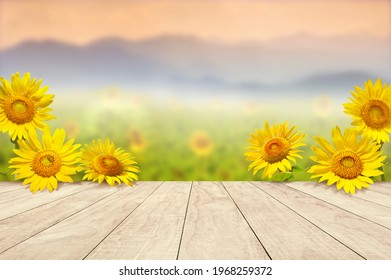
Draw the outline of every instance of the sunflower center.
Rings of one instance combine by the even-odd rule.
[[[30,122],[34,118],[35,114],[35,107],[33,101],[29,98],[25,96],[21,95],[17,95],[12,97],[5,101],[4,112],[7,118],[12,122],[16,124],[22,124]]]
[[[355,153],[351,151],[338,151],[333,157],[331,161],[332,165],[332,171],[338,176],[345,179],[352,179],[356,178],[360,175],[363,170],[363,165],[362,161],[359,156]]]
[[[50,150],[43,150],[45,151],[38,152],[35,156],[32,161],[32,169],[34,172],[42,177],[49,177],[53,176],[59,172],[61,168],[62,164],[61,158],[58,154],[57,152]]]
[[[130,136],[132,143],[138,146],[141,146],[143,144],[143,140],[141,134],[137,131],[131,131],[131,135]]]
[[[208,138],[204,137],[198,137],[195,141],[195,145],[199,148],[206,148],[208,147],[210,143]]]
[[[362,106],[361,114],[362,118],[366,124],[370,127],[375,128],[383,128],[386,124],[390,122],[390,112],[389,108],[383,101],[379,100],[370,100]]]
[[[262,153],[264,160],[270,163],[274,163],[280,161],[285,158],[288,154],[290,150],[290,144],[288,140],[284,138],[278,137],[277,137],[270,140],[264,145]]]
[[[100,155],[94,159],[93,164],[94,169],[100,174],[102,174],[108,176],[114,176],[119,175],[121,174],[123,170],[123,166],[115,157],[108,155]]]

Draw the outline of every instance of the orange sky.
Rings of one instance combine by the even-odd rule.
[[[391,6],[388,0],[363,0],[359,1],[347,0],[314,1],[306,0],[207,0],[115,0],[111,1],[95,0],[70,0],[66,1],[48,0],[0,0],[0,48],[6,48],[28,39],[53,39],[81,45],[103,37],[118,37],[137,40],[164,35],[189,35],[212,40],[219,40],[225,42],[237,42],[251,40],[266,40],[277,37],[306,33],[318,36],[353,35],[363,35],[367,34],[384,37],[391,34],[390,28]]]

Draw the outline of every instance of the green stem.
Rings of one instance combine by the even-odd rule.
[[[381,176],[381,180],[382,182],[386,181],[385,176],[383,169],[383,167],[378,168],[382,171],[383,171],[383,174]]]
[[[15,145],[15,149],[19,149],[18,139],[14,140],[11,139],[10,141]],[[9,176],[7,177],[11,180],[9,181],[17,181],[17,174],[13,175],[15,176]],[[8,175],[8,172],[7,173]]]
[[[11,140],[11,142],[15,145],[15,149],[19,149],[19,146],[17,138],[16,140]]]
[[[385,174],[383,170],[383,166],[382,166],[378,169],[384,173],[381,175],[381,180],[382,182],[386,181],[385,176]],[[384,143],[382,141],[379,149],[380,152],[382,148]]]

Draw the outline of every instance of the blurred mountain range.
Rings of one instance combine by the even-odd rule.
[[[84,46],[77,46],[55,41],[27,41],[11,48],[0,51],[0,75],[7,77],[12,73],[30,71],[32,75],[43,79],[45,84],[50,84],[51,88],[94,88],[113,85],[145,91],[202,92],[226,92],[256,94],[267,92],[289,92],[307,94],[315,92],[342,92],[344,96],[356,85],[361,86],[365,80],[380,78],[391,81],[391,40],[377,38],[368,38],[360,36],[320,38],[304,34],[264,42],[249,42],[238,44],[228,44],[211,42],[191,37],[167,36],[141,41],[128,41],[116,38],[106,38]]]

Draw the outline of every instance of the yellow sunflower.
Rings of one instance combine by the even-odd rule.
[[[142,132],[137,129],[131,129],[128,134],[128,136],[130,144],[130,149],[135,153],[140,153],[144,151],[148,146],[148,144]]]
[[[269,126],[268,122],[265,122],[265,127],[261,130],[255,130],[256,133],[250,133],[251,137],[248,141],[252,144],[248,147],[249,151],[244,154],[247,160],[252,162],[249,166],[248,170],[253,169],[253,176],[261,169],[264,168],[262,178],[267,177],[270,179],[277,170],[284,172],[292,170],[291,162],[296,162],[296,158],[303,158],[298,154],[302,151],[297,148],[305,145],[302,140],[305,135],[295,131],[296,126],[289,129],[286,122],[282,124],[277,124],[271,127]]]
[[[194,154],[200,157],[204,157],[210,155],[213,150],[213,144],[210,138],[206,133],[202,131],[198,131],[193,134],[189,141],[189,145],[190,149],[194,152]]]
[[[25,73],[22,78],[19,73],[16,73],[11,76],[11,83],[5,79],[1,79],[0,90],[0,130],[3,132],[8,132],[12,140],[26,138],[28,134],[37,129],[43,130],[46,125],[44,122],[55,118],[48,113],[52,110],[46,106],[48,106],[53,102],[54,95],[50,94],[46,94],[48,87],[40,87],[42,80],[36,81],[36,78],[30,79],[30,73]]]
[[[371,80],[364,83],[364,89],[355,86],[355,92],[352,91],[353,98],[348,98],[353,102],[344,104],[345,113],[352,115],[353,119],[352,125],[356,126],[360,134],[366,135],[379,143],[389,142],[389,134],[391,131],[391,86],[386,84],[382,85],[382,81],[379,79],[373,84]]]
[[[12,173],[17,175],[17,179],[24,179],[23,185],[30,184],[30,190],[33,192],[46,189],[50,191],[57,188],[57,181],[68,182],[74,181],[69,175],[75,174],[79,169],[76,165],[80,152],[75,151],[80,147],[80,144],[73,144],[74,140],[72,139],[68,141],[64,144],[65,136],[65,131],[57,128],[52,136],[48,127],[45,127],[42,136],[42,144],[39,140],[35,129],[28,134],[26,139],[18,140],[19,149],[13,150],[18,157],[11,158],[9,162],[11,168],[16,170]]]
[[[121,181],[130,186],[132,185],[134,181],[138,180],[138,177],[136,173],[140,172],[136,162],[130,153],[127,153],[120,148],[116,149],[114,143],[111,143],[109,139],[104,142],[100,139],[97,141],[93,140],[93,146],[85,145],[86,149],[82,149],[81,164],[86,173],[83,179],[101,182],[105,180],[109,185],[114,186],[115,183],[121,184]]]
[[[336,184],[338,191],[342,188],[348,193],[355,194],[355,189],[368,188],[373,182],[370,177],[382,175],[384,173],[378,169],[383,166],[383,162],[386,157],[381,155],[381,151],[379,151],[380,145],[368,137],[364,136],[359,141],[357,132],[354,128],[346,129],[343,136],[338,126],[332,130],[332,139],[333,145],[321,137],[313,137],[321,147],[311,146],[316,155],[309,158],[318,163],[310,168],[308,172],[315,174],[310,178],[316,178],[320,177],[319,182],[327,181],[327,185]]]

